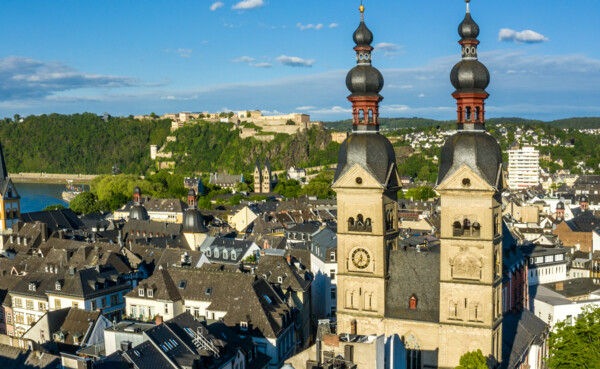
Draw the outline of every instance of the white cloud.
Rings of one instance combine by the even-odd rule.
[[[243,56],[239,58],[238,58],[232,61],[235,63],[252,63],[255,59],[255,58],[247,56]]]
[[[265,62],[261,62],[257,63],[250,63],[250,65],[259,68],[268,68],[272,67],[272,64]]]
[[[188,49],[180,48],[175,52],[181,57],[186,58],[190,58],[193,51],[192,49]]]
[[[259,8],[257,7],[261,7],[265,4],[263,0],[243,0],[232,6],[232,9],[241,10]]]
[[[418,95],[419,98],[423,98],[426,96],[424,95],[426,94],[422,93]]]
[[[172,95],[166,95],[168,96],[163,96],[162,95],[161,100],[183,101],[194,100],[198,99],[198,95],[195,95],[187,97],[180,97]]]
[[[402,46],[393,43],[383,42],[382,42],[375,45],[374,50],[376,52],[384,52],[384,56],[389,57],[393,59],[395,55],[399,54],[402,50]]]
[[[324,115],[333,114],[349,114],[353,113],[351,108],[346,108],[339,106],[330,106],[332,107],[323,108],[319,108],[311,109],[309,112],[312,114],[320,114]]]
[[[214,11],[224,6],[224,3],[221,1],[217,1],[212,4],[209,9],[212,11]]]
[[[297,23],[296,27],[300,29],[302,31],[309,29],[312,29],[319,30],[323,28],[323,24],[319,23],[320,24],[310,24],[304,25],[301,23]]]
[[[295,110],[302,111],[317,109],[316,108],[315,106],[299,106],[301,107],[296,107]]]
[[[277,58],[277,62],[278,61],[283,65],[294,67],[312,67],[316,60],[312,59],[308,60],[298,57],[282,55]]]
[[[241,57],[233,60],[234,63],[246,63],[250,66],[256,67],[259,68],[268,68],[272,67],[272,64],[266,62],[262,62],[254,63],[255,59],[255,58],[247,56],[243,56]]]
[[[336,23],[332,23],[327,27],[330,28],[336,28],[340,25]]]
[[[0,58],[0,100],[14,100],[36,98],[46,98],[59,92],[87,88],[113,88],[139,86],[139,82],[135,78],[117,76],[90,74],[80,72],[64,64],[57,62],[44,62],[25,57],[10,56],[5,58]]]
[[[531,30],[517,31],[506,28],[502,28],[499,33],[498,40],[501,41],[519,43],[539,43],[548,41],[549,39],[541,34],[537,32]]]

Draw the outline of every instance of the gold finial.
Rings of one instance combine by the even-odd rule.
[[[364,20],[364,12],[365,8],[361,0],[361,4],[359,8],[359,9],[361,13],[361,20]]]

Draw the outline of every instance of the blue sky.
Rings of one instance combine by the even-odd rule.
[[[304,112],[321,121],[350,118],[350,103],[346,100],[345,75],[355,64],[352,35],[360,20],[359,1],[341,0],[193,0],[52,0],[4,1],[0,6],[0,33],[3,39],[0,54],[0,116],[52,113],[105,112],[116,115],[189,111],[211,111],[257,109],[272,113]],[[596,0],[567,1],[561,0],[472,0],[471,11],[481,28],[479,57],[491,72],[490,97],[487,102],[487,117],[516,116],[548,120],[576,116],[600,116],[600,3]],[[421,117],[450,120],[456,116],[449,75],[454,64],[460,60],[457,27],[464,17],[465,5],[463,0],[406,1],[402,0],[364,0],[366,23],[375,35],[374,66],[381,70],[385,79],[381,115],[385,117]]]

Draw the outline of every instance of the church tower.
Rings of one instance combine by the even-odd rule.
[[[361,21],[354,35],[357,65],[347,75],[346,84],[351,93],[348,97],[353,107],[353,121],[352,134],[342,143],[338,156],[338,165],[332,188],[336,191],[338,207],[338,281],[337,312],[338,332],[365,334],[372,334],[374,328],[360,322],[368,317],[382,319],[385,315],[386,285],[389,251],[395,248],[398,236],[397,217],[397,194],[400,184],[396,166],[394,149],[388,139],[379,133],[379,103],[384,98],[379,94],[384,83],[381,73],[371,65],[373,35],[364,22],[364,8],[361,4]]]
[[[271,191],[271,185],[272,181],[270,163],[268,157],[265,162],[265,166],[262,172],[262,188],[261,192],[264,193],[270,193]]]
[[[254,171],[254,192],[261,193],[262,191],[262,173],[260,165],[259,159],[257,158]]]
[[[501,193],[506,187],[502,167],[502,153],[497,141],[485,131],[484,101],[490,96],[485,90],[491,80],[488,70],[477,58],[479,28],[472,18],[469,9],[470,0],[466,0],[467,6],[466,15],[458,30],[461,38],[462,60],[453,68],[450,78],[455,90],[452,96],[456,99],[458,116],[457,123],[458,132],[447,140],[442,149],[438,181],[436,189],[441,197],[440,299],[440,339],[439,367],[455,367],[464,353],[480,348],[492,365],[498,365],[502,356],[502,224]]]
[[[5,231],[12,228],[15,223],[21,218],[20,208],[20,197],[11,179],[8,175],[3,153],[2,147],[0,144],[0,225],[0,231]]]

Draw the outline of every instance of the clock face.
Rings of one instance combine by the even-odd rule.
[[[366,249],[360,248],[358,248],[353,251],[352,256],[352,261],[355,267],[356,267],[360,269],[365,269],[370,263],[370,256]]]

